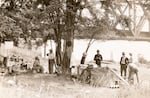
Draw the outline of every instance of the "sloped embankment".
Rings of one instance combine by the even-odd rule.
[[[118,87],[122,87],[129,86],[128,82],[125,80],[114,71],[110,68],[108,67],[103,67],[99,68],[95,68],[85,71],[81,74],[81,80],[84,84],[87,80],[89,84],[96,87],[115,87],[113,86]]]

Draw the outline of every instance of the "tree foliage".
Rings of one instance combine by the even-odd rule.
[[[0,24],[0,35],[1,41],[4,40],[13,40],[16,47],[18,45],[17,41],[20,36],[21,33],[22,35],[22,29],[18,26],[16,25],[15,21],[14,21],[10,18],[6,16],[0,15],[0,21],[1,19]]]
[[[51,35],[52,34],[42,33],[45,32],[52,33],[50,32],[49,32],[51,28],[55,28],[56,26],[57,17],[56,19],[57,12],[56,12],[57,10],[60,6],[58,2],[58,0],[51,0],[51,4],[49,0],[5,0],[1,6],[1,14],[3,14],[11,19],[17,23],[15,24],[21,28],[23,32],[22,36],[23,36],[26,42],[28,41],[28,37],[34,38],[44,36],[43,40],[47,39],[48,38],[47,35]]]
[[[79,34],[83,32],[87,32],[82,36],[88,35],[87,34],[92,36],[92,40],[95,36],[99,35],[103,37],[107,37],[116,36],[117,33],[115,32],[116,28],[115,27],[118,22],[127,25],[125,26],[129,26],[130,23],[128,17],[123,17],[119,16],[117,17],[113,17],[115,19],[112,19],[113,14],[112,7],[114,7],[115,3],[111,0],[100,1],[96,0],[4,0],[4,1],[0,6],[0,15],[3,15],[3,16],[8,18],[7,20],[11,20],[10,24],[5,20],[1,21],[5,23],[3,23],[4,28],[3,29],[1,25],[0,31],[1,37],[6,37],[2,35],[12,35],[8,33],[14,32],[13,33],[14,35],[18,34],[17,32],[21,33],[23,37],[27,43],[30,43],[32,38],[42,37],[44,43],[49,39],[54,39],[57,45],[56,46],[56,50],[57,64],[61,64],[64,65],[68,70],[70,63],[70,59],[73,48],[74,31],[76,30]],[[87,8],[92,18],[82,17],[82,12]],[[62,54],[61,47],[62,46],[61,39],[65,39],[64,46],[64,50]],[[95,7],[96,3],[101,5],[98,10]]]

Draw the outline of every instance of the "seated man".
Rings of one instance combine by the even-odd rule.
[[[23,62],[25,61],[22,59],[21,58],[21,62],[20,66],[21,70],[27,70],[27,64]]]
[[[40,64],[40,61],[38,57],[35,57],[35,62],[34,60],[32,71],[36,73],[43,73],[43,68]]]
[[[7,69],[3,63],[4,62],[0,61],[0,75],[4,75],[8,73]]]

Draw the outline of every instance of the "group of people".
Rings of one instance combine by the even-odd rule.
[[[133,63],[133,60],[132,53],[129,53],[130,58],[129,56],[129,58],[125,56],[125,54],[126,53],[122,52],[122,56],[120,60],[120,71],[121,75],[125,80],[127,77],[127,71],[128,73],[128,80],[130,84],[134,84],[134,75],[136,75],[137,81],[138,83],[139,81],[138,72],[138,68],[136,64]]]
[[[103,59],[102,55],[101,55],[99,50],[97,50],[97,54],[95,54],[94,59],[95,63],[99,66],[97,67],[101,67],[101,62]],[[85,63],[85,59],[87,55],[85,54],[87,53],[83,53],[83,56],[82,56],[80,64],[84,64]]]
[[[11,57],[4,57],[0,67],[2,68],[0,69],[6,69],[2,71],[4,72],[1,73],[5,73],[10,74],[14,72],[17,72],[20,68],[20,70],[24,70],[27,69],[27,62],[24,62],[24,59],[19,56],[13,55],[9,56]]]
[[[126,57],[125,52],[122,52],[122,55],[120,61],[120,72],[121,76],[125,79],[128,79],[129,83],[133,84],[134,82],[134,75],[136,75],[137,81],[138,83],[139,81],[138,72],[138,68],[136,64],[133,63],[133,60],[132,53],[129,53],[129,57]],[[101,55],[99,50],[97,50],[97,54],[96,55],[95,53],[94,60],[98,67],[101,67],[101,62],[103,59],[102,55]],[[85,54],[87,53],[83,53],[83,56],[82,56],[80,64],[84,64],[85,63],[85,59],[87,55]],[[128,78],[127,76],[128,73]]]
[[[30,67],[31,63],[29,64],[22,58],[20,56],[12,55],[12,56],[5,58],[4,59],[2,63],[3,64],[0,64],[1,66],[8,69],[8,73],[10,74],[15,72],[19,70],[22,71],[20,70],[32,71],[34,73],[43,73],[44,71],[44,69],[40,62],[40,59],[37,55],[34,59],[32,68],[31,65]],[[55,73],[54,72],[55,57],[51,48],[48,54],[47,53],[48,59],[48,68],[49,74]]]
[[[55,58],[55,57],[53,53],[52,49],[50,49],[48,55],[47,53],[48,59],[48,68],[49,74],[53,74],[54,73],[53,68],[54,70]],[[40,73],[44,72],[43,71],[43,67],[40,65],[40,61],[38,57],[35,57],[35,61],[34,61],[32,70],[35,72]]]
[[[131,57],[126,57],[125,53],[123,51],[122,54],[120,61],[120,73],[122,77],[126,79],[127,77],[127,73],[128,75],[128,79],[131,83],[134,82],[134,75],[136,75],[137,77],[137,81],[139,81],[138,79],[138,69],[137,67],[133,62],[132,54],[130,52],[129,55]],[[48,59],[48,68],[49,74],[50,74],[54,73],[55,57],[53,53],[52,49],[50,49],[48,55],[47,53]],[[40,59],[37,57],[36,56],[33,64],[32,71],[38,73],[43,73],[44,70],[40,63]],[[97,50],[97,52],[94,57],[94,60],[98,67],[101,67],[101,62],[103,59],[102,55],[101,55],[99,50]],[[25,61],[22,58],[21,61],[20,68],[24,70],[24,69],[27,70],[27,64],[23,62]],[[81,64],[84,64],[86,56],[86,52],[85,54],[84,52],[81,60]],[[19,62],[19,58],[18,60],[13,54],[12,58],[9,59],[12,61]],[[10,69],[9,69],[9,70],[13,71]]]
[[[33,64],[32,68],[31,66],[30,68],[31,62],[29,65],[28,61],[25,61],[21,56],[13,55],[15,54],[11,55],[10,57],[4,58],[2,65],[1,63],[1,68],[6,69],[3,73],[11,74],[20,72],[24,71],[22,72],[29,72],[30,71],[38,73],[42,73],[43,72],[43,68],[40,64],[40,60],[39,57],[35,57]]]

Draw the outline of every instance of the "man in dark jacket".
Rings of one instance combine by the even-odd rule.
[[[102,55],[101,55],[99,50],[97,50],[97,54],[95,55],[94,60],[95,60],[97,65],[100,67],[101,67],[101,62],[103,59]]]
[[[127,66],[129,62],[128,58],[126,57],[124,52],[122,52],[122,56],[120,60],[120,66],[121,76],[123,76],[123,71],[124,73],[124,78],[126,78],[127,68]]]
[[[82,56],[80,64],[84,64],[85,63],[85,59],[87,55],[86,53],[83,53],[83,56]]]

